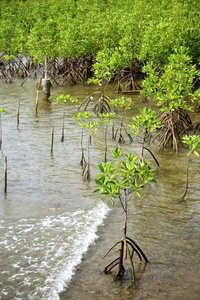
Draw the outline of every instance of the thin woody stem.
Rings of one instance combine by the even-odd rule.
[[[106,123],[105,134],[105,163],[107,160],[107,125]]]
[[[141,155],[141,159],[143,159],[144,147],[145,137],[146,133],[146,129],[147,128],[143,129],[143,135],[142,142]]]
[[[187,192],[188,188],[188,178],[189,168],[189,164],[191,156],[191,152],[188,158],[187,166],[186,175],[186,185],[184,193],[182,197],[181,196],[181,200],[183,200]]]

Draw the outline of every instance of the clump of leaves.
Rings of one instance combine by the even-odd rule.
[[[60,103],[68,103],[69,101],[73,103],[78,102],[78,99],[77,98],[72,96],[68,94],[69,95],[66,95],[62,94],[58,96],[54,101],[55,104]]]
[[[130,142],[130,144],[133,140],[131,136],[127,131],[125,126],[124,125],[124,115],[126,110],[130,109],[131,103],[132,103],[132,99],[131,98],[127,98],[123,96],[121,97],[120,97],[110,101],[110,105],[116,108],[120,108],[122,111],[120,126],[118,127],[117,128],[115,132],[113,137],[115,141],[116,140],[118,135],[118,143],[123,144],[121,143],[125,143],[124,133],[129,138]]]
[[[149,163],[146,164],[142,158],[138,160],[138,156],[135,156],[132,152],[128,155],[125,154],[125,158],[122,157],[123,153],[118,146],[112,153],[115,160],[114,164],[110,161],[106,163],[101,162],[98,166],[101,172],[97,177],[95,181],[98,188],[93,193],[100,193],[110,198],[114,204],[116,200],[114,199],[119,198],[122,208],[124,212],[124,223],[122,239],[116,242],[107,252],[104,257],[116,246],[119,244],[121,245],[119,253],[119,257],[115,259],[105,267],[105,273],[107,273],[113,269],[116,265],[120,266],[116,275],[118,277],[122,277],[125,271],[124,265],[124,261],[128,256],[132,272],[133,279],[135,279],[133,260],[133,255],[135,252],[142,261],[142,257],[146,263],[149,261],[142,250],[133,239],[127,236],[128,206],[129,195],[133,192],[141,197],[140,191],[143,189],[148,182],[155,182],[154,177],[154,171],[149,168]]]
[[[7,109],[5,109],[1,107],[0,108],[0,114],[3,113],[7,113]]]
[[[13,55],[4,55],[5,59],[8,61],[14,60],[15,56]]]

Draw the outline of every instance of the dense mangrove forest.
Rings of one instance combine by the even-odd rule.
[[[132,87],[134,78],[145,77],[142,68],[148,60],[156,64],[161,72],[168,61],[169,57],[176,49],[183,47],[185,52],[190,56],[192,64],[199,64],[200,55],[199,44],[200,34],[199,1],[192,0],[188,1],[168,0],[158,1],[139,0],[131,1],[78,1],[64,0],[58,1],[54,0],[38,1],[10,1],[2,0],[0,8],[0,32],[1,68],[2,76],[12,76],[15,70],[20,77],[25,77],[37,70],[41,75],[45,55],[48,60],[48,74],[58,83],[62,80],[72,79],[76,82],[92,77],[95,73],[105,70],[107,78],[114,78],[119,84],[122,78],[127,78],[126,82]],[[22,55],[27,58],[26,65],[22,59]]]
[[[37,148],[36,155],[40,160],[40,149],[47,146],[47,130],[51,130],[51,145],[49,151],[51,162],[45,155],[42,160],[47,161],[47,178],[59,193],[61,201],[48,209],[57,214],[54,219],[41,212],[41,218],[34,215],[34,220],[18,218],[23,223],[25,234],[29,223],[36,236],[41,222],[44,227],[43,232],[50,227],[59,236],[57,229],[63,227],[70,234],[62,242],[49,239],[49,231],[45,245],[45,236],[37,236],[36,243],[41,237],[45,247],[50,250],[52,244],[61,242],[61,256],[54,244],[51,257],[59,257],[54,267],[58,274],[58,279],[51,276],[38,283],[38,289],[32,291],[32,299],[39,297],[46,299],[66,299],[73,296],[78,299],[75,291],[67,291],[59,296],[71,279],[76,267],[95,239],[95,234],[112,207],[113,211],[105,222],[110,230],[109,217],[116,227],[112,227],[111,243],[104,253],[104,259],[117,249],[115,256],[104,266],[99,267],[100,261],[92,263],[95,253],[89,253],[81,267],[87,270],[87,260],[90,265],[87,274],[91,283],[90,272],[94,275],[93,265],[104,270],[104,275],[113,275],[114,281],[134,287],[127,296],[126,292],[120,299],[129,299],[133,295],[149,261],[160,252],[165,252],[165,245],[158,247],[158,252],[152,254],[150,237],[148,245],[143,242],[139,219],[136,226],[131,218],[140,218],[140,212],[137,208],[138,199],[146,203],[141,211],[153,210],[146,201],[150,197],[155,207],[167,209],[167,204],[158,189],[167,190],[170,181],[170,213],[173,209],[180,211],[187,206],[190,183],[194,186],[191,175],[196,178],[199,166],[200,132],[200,2],[196,0],[125,0],[26,0],[22,1],[2,0],[0,6],[0,80],[2,97],[0,104],[0,148],[4,164],[4,206],[9,196],[9,176],[6,151],[21,144],[22,149],[27,149],[27,155]],[[33,142],[27,147],[27,140],[33,136],[39,137],[37,130],[41,130],[44,141]],[[17,106],[17,134],[13,129],[13,108]],[[192,202],[199,208],[199,184],[196,184],[196,193]],[[28,116],[31,110],[30,121],[22,115],[22,126],[20,117],[21,103]],[[35,171],[30,159],[24,166],[27,173]],[[61,134],[54,150],[58,124],[62,124]],[[57,164],[59,169],[50,174],[55,162],[56,150],[59,157]],[[164,180],[167,170],[167,164],[174,167],[173,173],[167,174],[168,182]],[[91,197],[102,200],[101,204],[94,202],[90,208],[88,201]],[[25,138],[22,133],[26,131],[24,123],[31,129],[30,137]],[[14,134],[12,148],[7,148],[5,141],[10,145],[9,134]],[[8,283],[8,290],[3,290],[4,295],[15,295]],[[68,252],[73,266],[62,260]],[[181,184],[175,174],[179,174],[181,168],[184,178]],[[68,183],[62,185],[61,193],[59,187],[61,178],[67,178]],[[47,192],[48,205],[51,205],[51,193]],[[26,296],[24,287],[20,287],[20,295]],[[108,293],[105,299],[113,299],[108,286]],[[165,292],[161,298],[157,295],[155,299],[168,299]],[[21,231],[14,235],[22,241]],[[25,94],[27,86],[30,91],[29,99]],[[79,279],[74,278],[71,284],[76,285]],[[43,272],[42,263],[36,269]],[[166,171],[162,170],[162,160],[166,167]],[[193,300],[198,293],[194,288]],[[147,217],[144,223],[149,230]],[[40,260],[47,261],[48,254]],[[151,275],[147,269],[146,280]],[[79,287],[77,293],[82,289],[87,293],[84,287]],[[35,281],[30,277],[29,286]],[[72,192],[73,203],[68,196]],[[48,264],[44,268],[49,275]],[[7,233],[2,244],[7,242]],[[110,206],[104,203],[106,197]],[[80,232],[74,236],[77,227]],[[33,261],[39,259],[33,254]],[[82,269],[79,276],[85,276]],[[24,252],[31,257],[32,252]],[[8,218],[5,212],[5,225]],[[70,276],[66,275],[71,267]],[[180,168],[177,162],[181,158]],[[80,237],[83,233],[83,245]],[[60,148],[67,144],[67,149]],[[82,247],[83,253],[77,252]],[[19,263],[12,263],[15,268]],[[9,281],[5,274],[5,282]],[[113,286],[109,278],[109,286]],[[11,240],[12,231],[8,236]],[[9,130],[9,120],[12,125]],[[159,185],[160,179],[164,183]],[[160,196],[162,205],[159,205]],[[119,207],[120,212],[115,213]],[[146,297],[142,291],[142,297]]]

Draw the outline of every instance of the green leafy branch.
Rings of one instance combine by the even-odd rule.
[[[187,135],[183,137],[183,142],[189,146],[191,150],[188,152],[187,156],[191,156],[189,155],[193,154],[199,157],[199,155],[198,151],[200,151],[200,136],[192,135],[194,136],[187,136]]]
[[[66,95],[62,94],[63,95],[59,95],[54,101],[55,104],[61,103],[65,103],[69,102],[69,101],[73,103],[78,102],[78,99],[77,98],[70,95]]]
[[[3,113],[7,113],[7,109],[5,109],[1,107],[0,108],[0,114]]]
[[[133,118],[132,120],[132,124],[130,125],[129,125],[135,135],[138,135],[140,132],[140,128],[141,128],[147,132],[148,134],[154,132],[156,129],[162,127],[161,122],[156,119],[157,113],[154,111],[149,107],[144,107],[143,109],[139,109],[140,113],[140,115]]]
[[[153,178],[154,176],[154,171],[149,168],[149,163],[145,164],[143,160],[138,161],[138,157],[131,153],[129,155],[125,155],[125,160],[121,158],[123,151],[122,152],[118,146],[114,151],[111,151],[116,162],[112,164],[110,161],[106,163],[101,162],[98,166],[102,174],[97,175],[98,179],[95,180],[96,184],[99,188],[94,191],[95,193],[99,192],[104,195],[111,198],[114,203],[115,198],[121,195],[121,190],[134,191],[138,196],[142,195],[138,192],[144,187],[147,182],[155,182]]]

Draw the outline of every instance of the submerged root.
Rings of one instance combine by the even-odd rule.
[[[86,164],[86,161],[84,155],[82,155],[81,159],[80,164],[82,167],[83,169]]]
[[[89,180],[90,178],[90,170],[89,163],[86,163],[84,167],[83,168],[82,175],[85,180]]]
[[[160,150],[165,147],[169,144],[177,153],[178,149],[178,141],[181,141],[181,134],[186,131],[190,128],[192,127],[192,122],[190,117],[187,111],[179,108],[177,109],[172,110],[174,111],[167,112],[165,111],[158,114],[157,118],[161,123],[164,126],[159,129],[158,134],[153,138],[152,143],[155,139],[159,138],[160,140],[158,148]]]
[[[124,266],[123,261],[127,259],[127,255],[128,256],[132,274],[133,281],[135,281],[135,274],[133,261],[133,257],[134,253],[136,253],[140,260],[141,262],[143,258],[146,264],[148,260],[146,256],[142,250],[137,244],[137,243],[130,238],[129,237],[125,237],[123,236],[121,240],[116,242],[113,246],[111,246],[104,256],[104,259],[112,249],[114,249],[118,244],[122,244],[119,250],[120,254],[120,256],[113,260],[105,267],[104,271],[107,275],[112,269],[118,265],[119,267],[118,272],[117,270],[116,277],[118,278],[122,278],[124,274],[125,270]],[[130,247],[132,251],[130,251],[129,247]]]
[[[129,139],[130,143],[132,143],[133,139],[129,133],[127,131],[124,125],[120,125],[116,130],[116,131],[114,135],[114,140],[117,140],[120,145],[121,144],[125,144],[125,140],[124,135],[126,135]],[[118,139],[117,139],[118,131],[119,133]]]
[[[102,97],[100,97],[98,101],[96,103],[93,109],[94,113],[97,115],[104,113],[111,112],[111,108],[109,104],[109,102],[106,98]]]
[[[142,67],[138,61],[134,60],[132,63],[132,66],[130,70],[121,70],[116,72],[115,81],[116,82],[114,89],[115,93],[126,92],[132,92],[130,91],[136,92],[141,90],[141,86],[140,79],[145,77],[144,76],[144,75],[141,70],[142,70]]]
[[[150,153],[157,165],[158,166],[160,166],[158,161],[157,160],[155,156],[150,149],[149,149],[145,147],[143,148],[148,151]]]
[[[94,98],[92,97],[96,94],[101,94],[100,98],[96,101],[93,107],[93,111],[98,115],[100,113],[104,113],[111,112],[110,102],[110,98],[101,92],[99,91],[97,91],[93,93],[85,98],[79,107],[78,110],[80,110],[83,105],[84,108],[82,109],[86,111],[90,103],[93,102]]]
[[[106,274],[110,272],[114,267],[120,263],[120,257],[117,258],[110,263],[105,267],[104,271]]]

